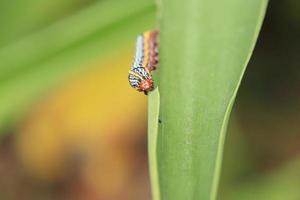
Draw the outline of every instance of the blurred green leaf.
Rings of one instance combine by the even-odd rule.
[[[159,198],[165,200],[208,200],[215,199],[216,195],[221,165],[226,128],[232,106],[245,68],[255,44],[263,19],[268,0],[254,0],[250,1],[236,0],[223,1],[195,0],[184,1],[174,0],[163,0],[159,2],[160,12],[160,58],[161,62],[155,78],[160,93],[160,102],[155,95],[150,95],[149,104],[153,107],[159,106],[159,116],[154,116],[149,110],[149,138],[157,134],[156,151],[150,151],[150,158],[157,157],[158,171],[152,171],[152,175],[158,175],[158,182],[154,183],[153,188],[159,188]],[[150,145],[155,145],[152,140]],[[157,117],[162,123],[158,123]]]
[[[107,30],[121,25],[131,19],[138,18],[150,10],[154,11],[153,6],[150,1],[144,1],[140,3],[135,0],[128,1],[125,6],[123,6],[124,0],[114,0],[112,1],[105,1],[94,4],[78,13],[54,24],[47,28],[28,37],[0,49],[0,83],[7,79],[11,79],[12,76],[16,76],[16,73],[23,73],[22,68],[37,68],[39,62],[42,62],[50,57],[60,53],[63,51],[69,50],[96,37],[100,38],[107,33]]]
[[[300,172],[299,170],[300,166],[300,162],[299,158],[285,164],[277,169],[274,169],[264,174],[260,174],[246,181],[231,185],[230,189],[228,189],[225,195],[219,199],[226,200],[264,200],[268,199],[273,200],[295,200],[300,199],[300,194],[299,190],[300,182]]]
[[[57,20],[64,18],[92,3],[97,0],[48,0],[44,1],[36,0],[4,0],[0,2],[0,23],[1,27],[0,36],[0,46],[7,44],[23,36],[31,33],[49,25]]]

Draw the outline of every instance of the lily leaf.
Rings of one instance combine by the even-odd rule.
[[[151,178],[156,181],[152,184],[152,190],[158,192],[153,199],[172,200],[211,200],[216,199],[227,123],[229,119],[232,106],[245,69],[254,47],[264,16],[268,0],[253,0],[249,1],[239,0],[218,1],[214,0],[162,0],[158,2],[159,8],[160,36],[160,65],[155,75],[157,87],[155,93],[149,96],[149,108],[154,109],[159,108],[155,115],[149,110],[149,136],[156,140],[149,143]]]

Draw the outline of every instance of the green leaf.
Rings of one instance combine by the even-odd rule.
[[[153,199],[172,200],[212,200],[216,198],[223,151],[224,142],[227,124],[236,93],[257,38],[264,16],[268,0],[253,0],[249,1],[239,0],[218,1],[214,0],[190,0],[186,1],[172,0],[163,0],[159,2],[160,14],[160,65],[155,75],[156,83],[159,90],[160,97],[154,94],[149,96],[149,109],[155,109],[159,105],[159,112],[149,110],[149,137],[153,137],[149,144],[150,167],[152,180],[158,180],[152,184],[152,190],[158,192]],[[153,138],[158,138],[154,143]],[[156,117],[153,113],[159,114]]]
[[[149,120],[148,122],[150,126],[148,126],[148,149],[149,159],[150,178],[152,193],[153,199],[158,200],[160,199],[160,194],[159,190],[160,190],[159,186],[158,173],[157,159],[156,155],[157,145],[158,129],[158,125],[159,117],[158,119],[159,113],[159,104],[160,98],[158,89],[157,87],[154,91],[149,94],[149,99],[151,99],[148,104],[148,112]]]

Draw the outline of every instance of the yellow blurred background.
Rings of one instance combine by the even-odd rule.
[[[87,199],[86,195],[93,199],[115,199],[119,197],[123,199],[145,199],[145,194],[149,193],[147,169],[145,140],[146,130],[146,97],[131,89],[128,85],[127,74],[132,52],[128,50],[121,50],[113,57],[108,57],[103,60],[97,60],[90,62],[90,69],[67,79],[63,84],[56,88],[35,104],[18,128],[16,135],[17,156],[21,159],[23,165],[29,173],[38,178],[53,181],[63,179],[76,181],[70,185],[80,191],[72,195],[72,199]]]
[[[103,59],[97,59],[89,62],[86,70],[67,78],[59,85],[53,88],[41,97],[31,106],[30,110],[19,123],[16,130],[14,141],[15,155],[26,174],[36,181],[40,181],[53,184],[58,182],[65,184],[64,191],[65,199],[150,199],[147,165],[146,134],[146,96],[133,90],[129,85],[127,79],[128,67],[132,57],[132,50],[126,47],[118,49],[118,52]],[[20,199],[17,193],[15,197],[8,198]],[[59,198],[51,194],[50,198]]]
[[[25,1],[17,0],[13,2],[0,2],[0,23],[4,30],[0,35],[0,88],[3,92],[0,96],[0,127],[2,139],[0,149],[0,199],[10,200],[23,199],[66,199],[83,200],[150,199],[150,191],[147,162],[146,132],[147,108],[146,110],[147,98],[144,94],[137,92],[130,87],[127,78],[132,59],[135,38],[138,33],[152,27],[154,23],[154,5],[152,1],[89,0],[41,1],[31,0]],[[4,18],[11,19],[10,24]]]

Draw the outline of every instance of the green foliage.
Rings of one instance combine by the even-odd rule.
[[[216,198],[226,128],[232,106],[245,68],[255,44],[263,19],[268,0],[254,0],[250,1],[236,0],[222,1],[200,0],[179,1],[171,0],[163,0],[159,2],[160,30],[160,65],[156,77],[157,89],[149,98],[149,109],[160,107],[155,111],[149,110],[149,138],[151,138],[149,147],[151,176],[154,181],[152,188],[155,193],[154,199],[171,200],[212,200]]]
[[[224,198],[220,198],[220,200],[250,200],[254,199],[259,200],[263,200],[267,199],[274,200],[295,200],[300,198],[299,188],[300,182],[300,171],[299,173],[300,162],[299,158],[293,160],[288,162],[279,169],[275,169],[271,171],[264,175],[253,177],[248,182],[240,184],[233,185],[228,189]]]

